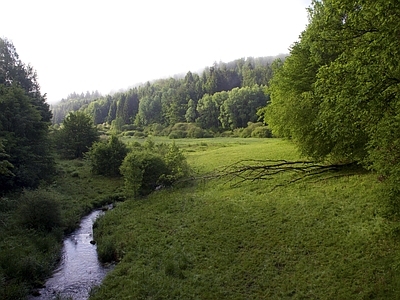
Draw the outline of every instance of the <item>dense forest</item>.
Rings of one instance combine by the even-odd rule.
[[[182,122],[197,123],[204,129],[221,130],[229,130],[242,127],[246,127],[248,122],[256,122],[258,118],[256,114],[258,109],[265,106],[269,98],[265,89],[273,75],[273,70],[278,60],[283,61],[285,56],[281,55],[276,57],[244,58],[226,63],[216,63],[211,67],[207,68],[200,74],[188,72],[183,78],[175,77],[164,79],[159,79],[131,89],[127,91],[105,96],[99,96],[97,92],[88,92],[79,94],[73,93],[59,103],[52,106],[53,116],[53,124],[60,124],[69,112],[80,110],[91,116],[95,125],[107,123],[118,129],[127,124],[133,124],[137,126],[146,126],[157,124],[166,127]]]

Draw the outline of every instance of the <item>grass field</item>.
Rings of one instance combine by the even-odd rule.
[[[315,182],[311,180],[271,189],[282,181],[282,176],[268,181],[257,181],[235,186],[223,180],[199,181],[186,187],[158,191],[146,198],[136,200],[130,199],[120,204],[98,221],[95,232],[100,254],[108,254],[121,260],[91,299],[400,299],[400,278],[399,274],[400,246],[396,232],[397,223],[388,217],[385,201],[382,197],[382,185],[373,174],[360,173],[352,176],[345,176]],[[184,151],[193,170],[200,176],[217,168],[242,159],[297,159],[296,151],[290,143],[275,139],[221,139],[174,140]]]

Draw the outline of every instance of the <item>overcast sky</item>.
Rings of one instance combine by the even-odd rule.
[[[113,90],[125,89],[138,83],[191,71],[197,71],[218,61],[228,62],[243,57],[271,56],[289,52],[289,47],[297,40],[307,23],[307,15],[306,8],[310,6],[311,0],[156,0],[71,0],[67,1],[41,0],[3,0],[1,4],[0,37],[7,38],[12,41],[22,61],[31,64],[37,72],[42,93],[47,93],[48,102],[52,103],[65,98],[74,91],[78,93],[97,90],[105,95]]]

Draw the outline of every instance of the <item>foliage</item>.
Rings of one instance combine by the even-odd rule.
[[[129,195],[140,196],[149,194],[158,187],[169,186],[181,179],[189,176],[189,167],[187,163],[186,158],[175,142],[168,145],[164,144],[157,144],[151,139],[146,139],[142,147],[133,149],[125,158],[121,166],[120,171],[124,178],[126,191]]]
[[[75,158],[82,158],[84,154],[88,151],[94,142],[98,141],[99,138],[97,129],[94,125],[90,117],[86,114],[82,112],[78,111],[69,114],[64,120],[60,129],[56,133],[55,138],[57,147],[60,152],[64,157],[72,159]]]
[[[121,166],[120,171],[124,178],[125,188],[128,194],[133,196],[146,195],[155,190],[161,183],[160,178],[162,175],[167,173],[167,167],[163,159],[160,155],[146,151],[131,151],[125,158]]]
[[[310,23],[301,36],[301,40],[292,47],[291,53],[272,80],[270,90],[272,102],[266,110],[265,120],[277,136],[289,137],[295,141],[303,154],[321,160],[328,159],[336,161],[355,161],[379,172],[384,177],[391,177],[395,182],[399,181],[400,162],[397,158],[400,136],[396,130],[399,116],[399,98],[400,70],[398,62],[399,50],[398,43],[399,29],[397,25],[399,21],[400,5],[395,1],[377,1],[379,2],[330,0],[328,1],[314,1],[310,13]]]
[[[53,193],[41,189],[34,191],[25,191],[21,197],[21,202],[18,213],[22,225],[29,229],[41,230],[49,232],[63,224],[60,207],[56,197]]]
[[[94,143],[91,148],[87,154],[87,156],[89,159],[93,173],[108,176],[119,176],[120,174],[119,169],[124,159],[128,152],[126,144],[121,141],[113,134],[106,142],[102,141]]]
[[[268,96],[266,95],[264,87],[256,85],[252,87],[236,88],[230,91],[226,100],[221,103],[220,108],[220,113],[218,118],[224,129],[232,129],[245,127],[248,122],[256,122],[258,118],[256,114],[256,111],[267,104]]]
[[[247,127],[243,128],[237,128],[233,131],[234,135],[235,136],[245,138],[253,137],[262,138],[271,138],[272,136],[271,132],[268,127],[263,124],[262,122],[252,123],[254,122],[248,122]]]
[[[187,163],[186,158],[178,146],[174,142],[168,146],[168,150],[164,157],[164,160],[168,171],[161,176],[161,180],[164,185],[170,185],[175,182],[179,180],[188,176],[189,174],[189,166]]]
[[[207,95],[211,96],[229,91],[235,88],[243,88],[256,86],[267,86],[273,74],[273,62],[277,57],[261,57],[257,58],[249,57],[225,63],[221,62],[205,69],[200,74],[189,72],[184,76],[176,76],[172,78],[160,79],[132,88],[127,91],[105,96],[101,96],[97,91],[80,95],[73,93],[59,103],[52,106],[54,124],[59,124],[69,112],[79,110],[89,114],[96,125],[106,123],[110,124],[117,120],[116,128],[119,132],[124,125],[134,124],[140,126],[150,126],[155,123],[167,128],[179,122],[185,122],[193,123],[200,117],[199,122],[204,129],[220,129],[221,125],[218,120],[219,110],[222,100],[218,98],[216,111],[206,111],[213,108],[214,103],[205,103],[198,105],[200,99]],[[203,112],[203,116],[199,116],[198,110]],[[284,60],[285,54],[278,56]],[[209,113],[215,114],[210,119]]]
[[[41,95],[36,73],[31,66],[22,63],[12,43],[6,39],[0,38],[0,154],[0,163],[1,167],[0,178],[0,194],[12,190],[26,187],[31,188],[37,187],[41,181],[49,179],[54,171],[54,162],[48,137],[48,127],[50,123],[51,113],[46,102],[45,96]]]

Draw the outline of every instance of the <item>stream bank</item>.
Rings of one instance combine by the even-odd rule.
[[[104,265],[99,262],[97,254],[97,247],[93,240],[93,225],[95,221],[100,215],[105,213],[100,210],[95,210],[81,220],[80,226],[77,230],[65,237],[63,244],[62,256],[58,267],[54,272],[51,278],[46,281],[45,287],[37,291],[38,296],[30,296],[30,300],[68,299],[79,300],[83,300],[88,299],[93,288],[100,284],[108,272],[112,269],[113,265]]]

